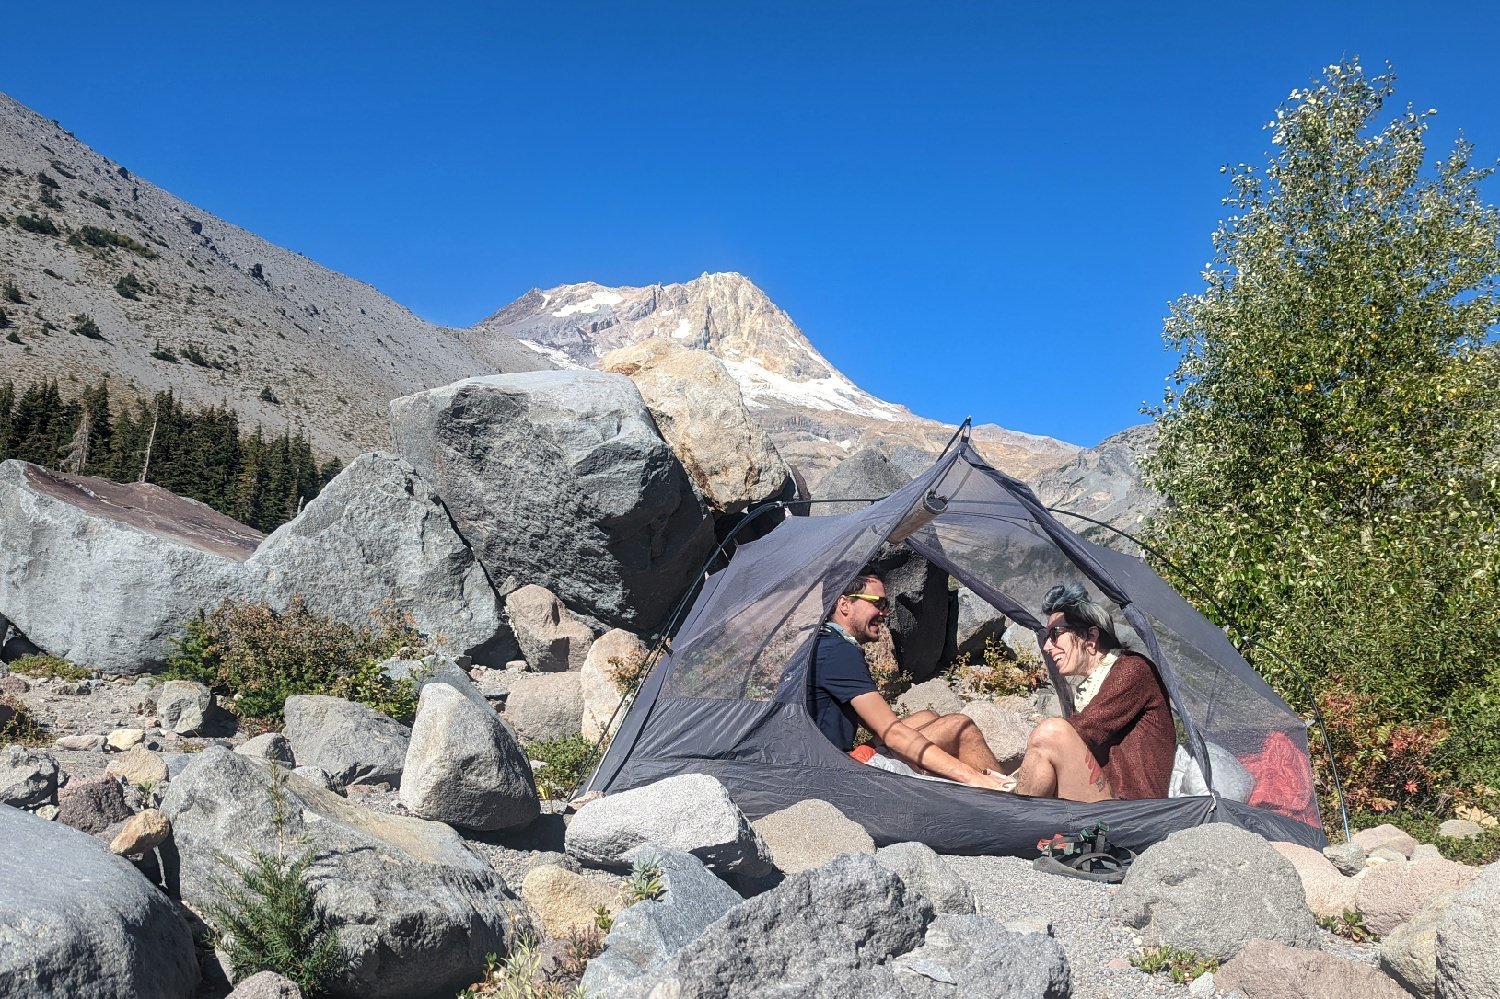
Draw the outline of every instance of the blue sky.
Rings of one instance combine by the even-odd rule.
[[[1438,109],[1434,157],[1463,129],[1484,162],[1500,158],[1500,15],[1492,5],[1307,3],[1103,5],[858,2],[618,3],[153,3],[131,6],[82,0],[61,9],[29,2],[7,11],[0,88],[139,175],[225,219],[376,287],[432,322],[469,326],[532,288],[580,281],[640,285],[731,269],[749,275],[858,385],[926,416],[955,423],[964,417],[1088,445],[1142,420],[1140,404],[1157,402],[1174,363],[1159,339],[1168,301],[1199,288],[1226,187],[1220,164],[1264,159],[1273,109],[1330,62],[1358,55],[1368,70],[1390,62],[1398,75],[1397,102]]]

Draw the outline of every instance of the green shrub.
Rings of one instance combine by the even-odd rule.
[[[68,332],[96,340],[104,340],[103,334],[94,320],[88,314],[81,314],[73,317],[73,325]]]
[[[493,953],[486,955],[486,965],[482,979],[461,991],[456,999],[480,999],[484,997],[498,997],[502,999],[585,999],[581,987],[571,987],[551,979],[543,969],[544,956],[534,937],[524,936],[518,939],[511,955],[502,961]]]
[[[107,229],[90,225],[82,226],[76,235],[78,241],[89,246],[104,249],[116,247],[128,250],[148,259],[157,257],[156,251],[126,235]]]
[[[627,905],[660,898],[666,890],[663,880],[663,870],[659,861],[642,859],[635,862],[629,875],[622,886],[621,894]]]
[[[13,329],[7,333],[5,339],[9,342],[19,344],[23,343],[21,339]]]
[[[432,651],[409,619],[386,608],[372,614],[372,624],[356,628],[309,611],[299,597],[283,612],[262,604],[226,600],[210,613],[189,621],[167,665],[166,676],[199,681],[229,695],[230,708],[239,717],[272,721],[281,719],[286,697],[301,694],[325,694],[357,701],[398,720],[409,722],[416,710],[417,679],[389,680],[379,668],[379,662],[391,658],[422,658]]]
[[[1131,958],[1131,965],[1148,974],[1165,974],[1176,984],[1188,984],[1204,974],[1218,970],[1219,960],[1169,947],[1146,948],[1142,953]]]
[[[16,215],[14,222],[25,231],[40,235],[57,236],[62,232],[49,215],[26,214],[28,215]]]
[[[157,345],[150,353],[150,357],[170,363],[178,363],[178,359],[176,354],[170,350],[164,349]]]
[[[985,643],[978,663],[967,653],[958,656],[945,675],[949,683],[969,699],[990,699],[1011,695],[1028,696],[1048,681],[1048,673],[1038,656],[1018,657],[1003,643],[990,638]]]
[[[44,171],[37,173],[37,179],[40,186],[48,189],[57,190],[60,186],[58,182]]]
[[[138,300],[141,293],[145,291],[145,286],[136,276],[133,272],[128,272],[119,279],[114,286],[117,293],[126,299]]]
[[[579,734],[529,743],[523,748],[529,758],[545,764],[535,773],[539,794],[546,800],[563,799],[576,791],[591,774],[601,757],[600,747]]]
[[[1363,914],[1356,910],[1345,909],[1340,915],[1321,916],[1317,917],[1317,924],[1326,931],[1356,943],[1377,943],[1380,937],[1365,925]]]
[[[274,404],[279,404],[280,400],[271,389],[269,386],[264,386],[259,395],[260,400]]]
[[[93,675],[90,671],[76,665],[65,658],[43,653],[18,658],[10,664],[11,672],[35,678],[49,678],[75,682],[88,679]]]
[[[12,304],[25,304],[25,300],[20,291],[13,281],[7,280],[0,290],[0,297]]]
[[[46,741],[43,730],[28,707],[16,696],[4,693],[0,698],[0,744],[17,743],[24,745],[39,745]]]

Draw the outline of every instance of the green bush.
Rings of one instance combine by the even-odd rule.
[[[128,250],[148,259],[157,257],[156,251],[126,235],[115,231],[86,224],[78,230],[76,237],[80,243],[93,247],[106,249],[116,247]]]
[[[68,332],[91,339],[100,340],[104,339],[102,332],[94,320],[88,314],[82,314],[73,317],[73,325]]]
[[[11,672],[34,678],[48,678],[74,682],[88,679],[93,675],[90,671],[76,665],[65,658],[43,653],[18,658],[9,665]]]
[[[25,304],[25,300],[22,294],[13,281],[7,280],[0,290],[0,297],[12,304]]]
[[[133,272],[128,272],[119,279],[114,286],[117,293],[126,299],[138,300],[141,293],[145,291],[145,286],[136,276]]]
[[[189,621],[166,668],[167,677],[196,680],[227,694],[230,708],[239,717],[273,721],[281,719],[286,697],[301,694],[324,694],[357,701],[400,721],[409,722],[416,710],[417,679],[388,680],[378,666],[388,658],[423,658],[432,651],[408,619],[386,608],[372,614],[372,624],[356,628],[309,611],[299,597],[283,612],[262,604],[226,600],[211,612]]]
[[[30,214],[26,215],[16,215],[14,222],[25,231],[41,235],[56,236],[61,234],[61,230],[52,219],[50,215],[41,215]]]
[[[16,696],[9,694],[0,694],[0,744],[17,743],[24,745],[39,745],[46,741],[42,728],[28,707]]]
[[[588,779],[601,757],[600,747],[579,734],[530,743],[523,748],[529,758],[545,764],[535,773],[539,794],[546,800],[560,799],[570,796]]]

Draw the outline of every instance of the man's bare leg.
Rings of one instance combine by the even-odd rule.
[[[934,712],[920,712],[904,721],[920,732],[922,736],[946,752],[977,770],[998,770],[999,763],[985,740],[981,731],[971,718],[960,713],[938,717]],[[932,719],[913,725],[911,720],[924,715],[932,715]]]
[[[1030,736],[1026,753],[1015,775],[1017,782],[1015,792],[1034,796],[1055,797],[1079,801],[1097,801],[1113,798],[1113,793],[1107,777],[1073,727],[1062,719],[1050,718],[1039,723]]]

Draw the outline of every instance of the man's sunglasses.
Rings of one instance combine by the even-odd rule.
[[[855,593],[853,594],[843,594],[843,596],[853,599],[865,600],[873,604],[876,610],[881,613],[887,613],[890,608],[890,602],[886,597],[863,593]]]

